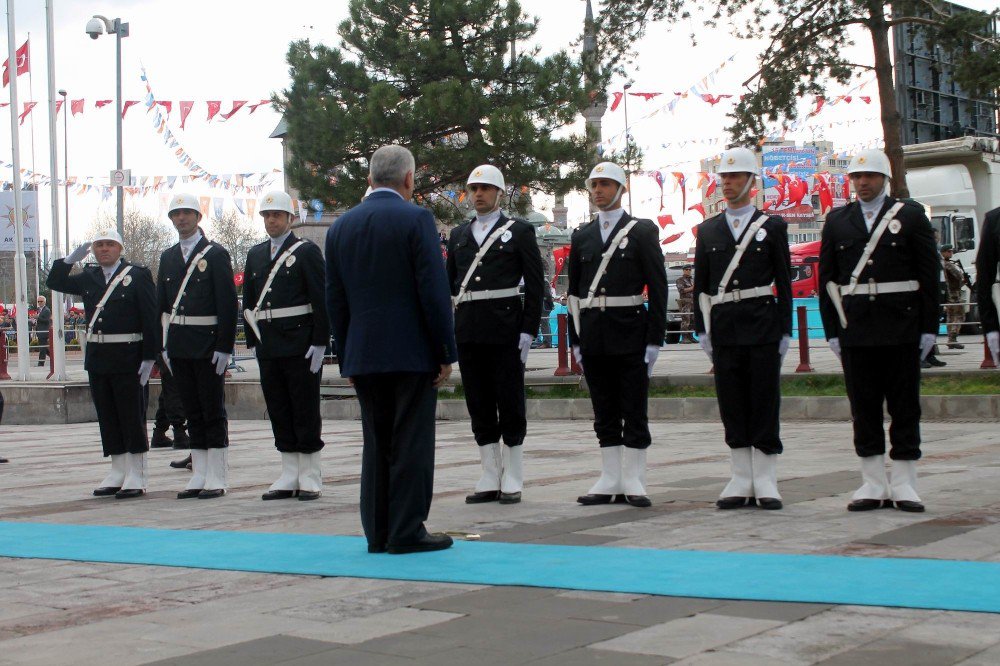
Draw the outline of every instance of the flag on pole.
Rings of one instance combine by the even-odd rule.
[[[29,43],[27,39],[24,44],[15,51],[16,65],[16,77],[28,72],[30,68]],[[9,58],[3,63],[3,87],[8,86],[10,81],[9,64]]]

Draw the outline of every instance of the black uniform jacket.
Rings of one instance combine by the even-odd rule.
[[[142,333],[143,341],[132,343],[95,343],[86,345],[85,358],[85,369],[90,372],[107,373],[135,373],[142,360],[155,359],[161,347],[161,330],[156,305],[155,289],[150,270],[134,264],[129,273],[115,288],[94,324],[93,333],[116,334]],[[53,263],[46,283],[52,290],[82,296],[88,325],[92,319],[98,304],[107,289],[102,268],[98,265],[86,266],[82,272],[71,275],[72,266],[59,259]],[[131,264],[123,258],[112,279]]]
[[[666,323],[667,278],[659,242],[659,230],[651,220],[640,219],[616,249],[596,289],[595,296],[633,296],[648,291],[648,309],[641,304],[633,307],[589,308],[581,312],[581,331],[576,331],[571,316],[569,320],[571,344],[579,344],[583,353],[590,355],[617,355],[641,352],[648,345],[660,346],[663,342]],[[599,224],[595,220],[579,228],[573,233],[568,263],[568,294],[586,298],[605,251],[618,232],[634,219],[626,213],[611,232],[606,243],[602,241]]]
[[[847,285],[870,237],[858,201],[829,212],[823,228],[819,261],[820,310],[827,339],[838,337],[842,346],[881,346],[918,343],[922,333],[934,333],[938,330],[939,312],[939,278],[941,266],[930,223],[920,206],[907,202],[895,217],[901,224],[897,233],[886,230],[859,276],[859,284],[874,280],[879,283],[916,280],[919,284],[919,291],[876,295],[873,299],[867,295],[843,296],[843,304],[848,324],[846,329],[841,327],[833,302],[826,290],[826,283],[832,281],[840,285]],[[880,212],[875,218],[876,222],[898,200],[887,197]]]
[[[543,267],[534,227],[526,222],[517,219],[509,229],[510,237],[506,240],[501,237],[496,240],[482,258],[467,286],[467,292],[502,289],[517,287],[523,278],[524,284],[523,305],[520,296],[460,303],[455,312],[456,343],[469,343],[516,345],[521,332],[534,336],[538,333],[541,313],[544,283]],[[457,295],[467,272],[481,247],[474,238],[471,222],[466,222],[455,228],[450,235],[446,267],[452,295]],[[511,220],[502,214],[486,238],[497,232]]]
[[[264,340],[258,340],[250,326],[244,326],[247,346],[256,349],[257,358],[303,357],[310,346],[328,346],[330,333],[325,301],[325,267],[321,251],[317,245],[307,240],[280,268],[270,287],[270,292],[261,305],[261,310],[283,308],[309,304],[314,309],[312,313],[271,320],[259,319],[257,323]],[[276,260],[299,240],[292,232],[285,240],[272,261],[270,254],[270,239],[249,249],[244,276],[243,295],[243,308],[252,310],[256,305]]]
[[[980,246],[975,263],[977,279],[976,284],[977,299],[983,330],[987,332],[1000,330],[1000,322],[997,310],[992,298],[992,286],[998,281],[998,264],[1000,264],[1000,207],[986,214],[980,241]]]
[[[230,255],[224,247],[208,240],[203,236],[190,254],[188,262],[184,261],[180,245],[176,244],[161,254],[157,282],[159,312],[169,314],[190,263],[208,244],[213,246],[194,271],[179,305],[177,314],[187,316],[217,316],[218,324],[210,326],[171,325],[168,335],[166,350],[170,358],[185,358],[190,359],[211,358],[215,351],[229,354],[233,353],[235,341],[238,303]]]
[[[715,305],[711,312],[711,337],[714,345],[759,345],[777,342],[785,335],[791,335],[792,305],[790,257],[786,223],[781,217],[769,216],[750,241],[726,288],[726,293],[774,284],[776,298],[767,297],[749,298]],[[723,276],[743,236],[763,213],[756,211],[743,230],[739,240],[734,238],[724,212],[703,222],[698,229],[694,266],[694,290],[695,330],[701,335],[705,330],[704,318],[699,305],[699,294],[716,295]]]

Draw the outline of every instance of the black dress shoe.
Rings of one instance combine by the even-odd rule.
[[[929,357],[925,360],[935,367],[943,367],[947,365],[947,363],[938,359],[935,357]]]
[[[262,495],[261,499],[265,501],[273,500],[290,499],[298,496],[299,492],[298,490],[270,490]]]
[[[203,490],[200,489],[187,489],[177,493],[177,499],[197,498]]]
[[[143,496],[145,494],[145,490],[141,489],[123,489],[118,491],[115,495],[116,499],[127,499],[139,497]]]
[[[367,548],[368,553],[372,554],[387,553],[387,546],[384,544],[369,544]]]
[[[500,491],[483,491],[481,492],[476,492],[466,496],[465,501],[468,504],[474,504],[498,501],[500,495]]]
[[[521,491],[509,493],[501,492],[499,494],[499,504],[515,504],[521,502]]]
[[[110,496],[114,495],[121,490],[121,487],[99,487],[93,491],[93,496]]]
[[[318,491],[303,491],[301,489],[298,493],[298,501],[309,501],[318,499],[322,494]]]
[[[753,497],[746,497],[732,496],[718,499],[716,502],[716,507],[721,510],[726,510],[742,508],[747,508],[756,506],[756,499]]]
[[[171,468],[180,469],[184,468],[191,469],[192,460],[190,455],[188,457],[182,460],[175,461],[171,461],[169,464]]]
[[[918,513],[925,512],[925,507],[921,502],[903,500],[894,502],[896,509],[906,512],[911,512]]]
[[[453,545],[453,540],[450,536],[442,534],[428,534],[415,543],[395,545],[389,544],[386,551],[390,554],[405,554],[443,550],[449,548]]]
[[[577,498],[577,502],[585,506],[605,504],[611,503],[615,496],[608,494],[586,494]]]
[[[922,360],[919,366],[923,369],[928,369],[932,367],[933,367],[931,363],[930,362],[926,360]]]
[[[858,512],[875,510],[883,508],[890,508],[893,503],[889,500],[867,499],[857,499],[849,503],[847,510],[851,512]]]
[[[947,346],[950,349],[963,349],[966,347],[962,344],[957,342],[949,342]]]
[[[626,500],[631,506],[643,508],[650,507],[652,503],[649,497],[644,495],[625,495]]]
[[[213,489],[211,490],[202,490],[198,493],[197,498],[200,499],[212,499],[221,497],[226,494],[226,489]]]
[[[150,442],[150,448],[167,448],[173,446],[173,440],[166,435],[166,432],[154,429]]]
[[[766,510],[779,510],[783,508],[783,504],[780,499],[772,498],[756,498],[757,503],[760,508]]]
[[[0,464],[7,463],[9,462],[9,460],[5,458],[0,457]]]

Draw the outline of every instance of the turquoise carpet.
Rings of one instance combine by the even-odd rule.
[[[356,537],[0,522],[0,556],[295,574],[496,585],[514,585],[596,591],[747,600],[826,603],[966,611],[1000,612],[1000,563],[918,559],[763,554],[473,542],[458,542],[447,551],[403,556],[367,554],[364,538]]]

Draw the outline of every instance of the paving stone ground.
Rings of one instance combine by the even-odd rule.
[[[0,558],[0,665],[81,665],[434,664],[674,664],[695,665],[918,664],[984,666],[1000,663],[1000,615],[866,607],[695,599],[528,588],[263,574],[174,568]],[[728,459],[718,423],[657,422],[649,455],[648,484],[655,506],[642,510],[620,505],[584,508],[573,502],[595,479],[600,457],[588,423],[548,421],[530,424],[525,453],[526,488],[521,505],[465,505],[463,499],[478,475],[478,458],[465,423],[439,423],[435,491],[429,528],[479,534],[484,540],[651,548],[1000,561],[1000,430],[996,423],[928,422],[923,425],[924,447],[920,489],[929,509],[924,515],[885,511],[852,515],[843,510],[858,481],[848,423],[800,422],[786,425],[779,477],[787,508],[779,512],[714,510],[712,505],[728,475]],[[96,424],[4,427],[0,432],[0,453],[13,461],[0,467],[0,519],[60,523],[361,535],[357,506],[361,442],[359,422],[325,422],[325,493],[318,502],[261,502],[259,497],[278,472],[278,459],[265,421],[232,422],[231,494],[219,500],[192,503],[173,499],[189,473],[168,469],[167,462],[183,453],[155,449],[150,455],[151,491],[145,499],[125,502],[89,496],[105,472]]]

